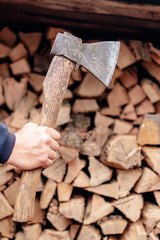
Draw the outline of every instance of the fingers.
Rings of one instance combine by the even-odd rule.
[[[60,133],[54,129],[50,128],[48,128],[48,130],[52,138],[57,141],[60,139]]]
[[[52,150],[49,150],[48,154],[48,158],[53,161],[57,156],[56,152]]]
[[[43,164],[42,168],[45,168],[53,165],[53,161],[49,159],[48,159],[44,165]]]

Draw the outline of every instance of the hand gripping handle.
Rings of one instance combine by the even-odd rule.
[[[41,120],[40,125],[49,127],[54,128],[55,126],[58,114],[67,88],[70,75],[75,65],[73,62],[62,56],[55,56],[52,61],[43,84],[43,104],[41,114]],[[33,220],[34,213],[35,201],[36,191],[39,180],[41,174],[42,168],[40,168],[30,171],[23,171],[15,202],[14,207],[13,220],[19,222],[25,222]]]

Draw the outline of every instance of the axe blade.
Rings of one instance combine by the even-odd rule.
[[[109,86],[113,74],[115,69],[118,58],[120,47],[120,42],[114,41],[110,41],[91,43],[82,43],[81,39],[78,38],[70,34],[66,33],[63,34],[59,33],[57,35],[51,51],[51,54],[58,55],[62,55],[79,65],[81,65],[94,75],[96,77],[100,80],[107,86]]]

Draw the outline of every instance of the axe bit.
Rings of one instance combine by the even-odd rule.
[[[111,80],[117,61],[120,47],[120,43],[115,41],[111,41],[91,43],[82,43],[81,39],[78,38],[68,33],[63,33],[65,34],[58,33],[52,48],[51,53],[55,55],[50,65],[46,76],[43,85],[43,100],[40,125],[54,128],[56,123],[57,117],[67,88],[70,75],[73,69],[81,65],[93,74],[107,86],[108,86]],[[13,220],[19,222],[27,222],[32,220],[34,216],[34,212],[36,191],[39,180],[41,174],[42,168],[40,168],[30,171],[23,171],[21,178],[20,184],[18,189],[15,203],[14,207]]]

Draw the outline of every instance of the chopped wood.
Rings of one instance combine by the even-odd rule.
[[[136,120],[137,118],[137,117],[134,107],[130,102],[128,105],[126,105],[122,112],[120,116],[121,119],[132,120]]]
[[[47,29],[46,36],[47,40],[50,40],[55,39],[57,34],[60,33],[62,33],[66,30],[62,28],[48,27]]]
[[[15,240],[24,240],[24,233],[22,232],[17,232],[15,235]]]
[[[72,71],[71,76],[74,81],[82,81],[83,77],[82,78],[82,73],[80,68],[79,67],[76,71],[74,70]],[[84,80],[83,79],[83,81],[84,81]]]
[[[154,103],[160,100],[160,90],[159,86],[152,81],[148,79],[143,79],[141,82],[142,87],[145,93],[151,102],[152,103]]]
[[[159,236],[158,236],[152,231],[149,235],[148,240],[159,240]]]
[[[19,36],[21,40],[27,47],[31,56],[33,56],[37,50],[40,44],[42,36],[42,33],[36,33],[38,32],[30,33],[24,33],[20,32],[19,35]]]
[[[141,64],[149,74],[153,77],[159,82],[160,82],[160,69],[158,65],[156,63],[152,62],[144,62],[146,61],[142,62]]]
[[[11,239],[14,238],[16,228],[15,224],[16,223],[12,221],[11,217],[7,217],[1,220],[0,221],[0,232],[1,236],[6,237]]]
[[[106,90],[106,86],[100,81],[95,77],[94,76],[93,74],[89,73],[87,73],[82,82],[76,91],[76,94],[80,96],[81,97],[86,97],[91,98],[101,96],[104,91]]]
[[[134,191],[138,193],[148,192],[153,191],[153,187],[155,191],[156,189],[156,184],[160,182],[160,178],[157,174],[147,167],[143,167],[143,172],[140,178],[136,184],[134,188]]]
[[[141,147],[140,147],[137,145],[136,136],[132,135],[116,135],[118,136],[114,137],[108,141],[103,152],[102,152],[100,160],[106,165],[111,166],[122,169],[129,169],[135,166],[141,166],[141,162],[142,158],[141,153]]]
[[[0,44],[0,59],[2,59],[6,58],[11,50],[12,49],[7,46],[1,43]]]
[[[160,191],[154,191],[153,193],[156,201],[159,207],[160,207]]]
[[[12,62],[14,62],[20,60],[22,58],[28,57],[27,56],[27,51],[23,44],[21,43],[20,43],[12,49],[9,53],[8,55]]]
[[[137,169],[125,170],[117,170],[117,179],[119,186],[119,197],[121,198],[127,196],[130,192],[130,191],[133,187],[140,177],[142,173],[138,168]]]
[[[65,163],[69,163],[70,162],[79,156],[79,150],[77,148],[66,146],[60,145],[59,150],[58,150]]]
[[[45,168],[42,172],[42,174],[48,178],[53,180],[57,182],[61,182],[63,179],[64,175],[66,171],[66,163],[62,160],[64,159],[59,158],[61,159],[58,159],[54,162],[52,166]]]
[[[74,240],[80,227],[80,224],[71,224],[70,229],[70,240]]]
[[[10,67],[12,71],[13,75],[18,76],[16,75],[21,75],[26,73],[30,73],[31,72],[31,68],[26,58],[23,58],[19,60],[10,64]]]
[[[64,231],[72,222],[71,220],[66,218],[59,212],[58,207],[58,201],[55,199],[53,199],[48,210],[47,217],[47,218],[55,228],[59,231]]]
[[[133,50],[137,60],[138,61],[142,59],[149,62],[151,61],[151,57],[149,51],[149,45],[148,43],[144,43],[140,41],[136,40],[130,40],[129,42],[131,47]]]
[[[122,120],[116,119],[114,125],[113,133],[120,134],[126,134],[130,132],[133,127],[132,123]]]
[[[83,188],[91,186],[90,185],[90,180],[88,176],[85,172],[81,171],[80,172],[78,176],[77,176],[73,183],[73,186],[76,187]]]
[[[101,238],[101,236],[99,230],[95,228],[92,226],[88,225],[86,226],[82,225],[82,227],[78,236],[77,240],[100,240]]]
[[[41,175],[40,177],[37,188],[36,192],[43,192],[44,188],[44,183]]]
[[[95,99],[76,99],[73,105],[73,108],[72,109],[74,113],[82,113],[95,112],[99,110],[99,107]]]
[[[128,69],[123,71],[123,73],[119,78],[119,79],[124,86],[125,88],[129,88],[132,87],[137,84],[138,80],[137,73],[137,68],[135,67],[131,67]]]
[[[10,77],[9,67],[8,63],[5,62],[5,63],[0,64],[0,75],[3,79],[4,78]]]
[[[88,201],[85,214],[83,223],[86,225],[96,222],[102,218],[114,212],[114,208],[111,203],[108,202],[104,200],[105,199],[96,194],[93,194],[92,198],[89,198]]]
[[[126,217],[127,218],[133,222],[135,222],[140,218],[142,207],[143,209],[143,199],[142,195],[138,194],[131,193],[129,196],[116,200],[112,201],[113,206],[114,206],[122,212]]]
[[[13,178],[13,172],[11,172],[7,169],[6,165],[0,165],[0,177],[1,175],[0,180],[0,186],[2,186],[8,182]]]
[[[56,191],[57,184],[51,179],[48,179],[44,187],[44,189],[41,195],[40,200],[40,205],[41,209],[46,209],[51,201]]]
[[[101,113],[97,112],[96,113],[94,121],[96,127],[100,126],[98,125],[103,125],[104,127],[108,127],[114,123],[114,119],[113,119],[109,117],[103,116]]]
[[[141,103],[141,104],[136,107],[136,114],[139,115],[143,115],[149,113],[155,113],[155,109],[152,103],[147,99],[145,100]]]
[[[136,62],[136,59],[133,52],[130,49],[122,40],[120,43],[120,50],[118,59],[117,66],[121,69],[123,69],[131,65]]]
[[[52,239],[59,240],[70,240],[69,231],[58,231],[50,229],[45,229],[42,233],[38,239],[39,240],[54,240]]]
[[[12,47],[14,46],[16,41],[17,35],[7,27],[5,26],[0,32],[0,41],[6,44],[7,46]]]
[[[112,89],[114,86],[116,81],[123,73],[120,69],[116,67],[114,73],[113,73],[111,81],[108,87],[110,89]]]
[[[142,215],[141,219],[145,227],[147,234],[148,234],[152,231],[155,226],[160,220],[160,208],[157,206],[156,205],[145,202],[144,207],[142,211]]]
[[[39,237],[42,231],[42,229],[41,224],[37,223],[29,225],[26,224],[22,226],[24,233],[24,239],[31,240],[38,240]]]
[[[82,169],[85,167],[86,163],[84,160],[79,159],[79,157],[77,157],[77,158],[68,163],[68,167],[66,177],[65,175],[65,180],[63,180],[67,183],[70,183],[77,177],[81,170]]]
[[[27,79],[22,77],[20,82],[18,82],[13,78],[7,78],[3,81],[4,89],[5,101],[7,105],[10,110],[14,110],[15,109],[15,105],[23,98],[27,91]]]
[[[120,216],[117,215],[113,216],[112,215],[110,216],[109,217],[104,219],[98,223],[101,228],[104,235],[117,234],[122,234],[124,231],[127,225],[127,221]]]
[[[160,114],[146,114],[140,127],[139,131],[138,138],[137,137],[138,144],[142,145],[142,146],[147,144],[152,145],[160,145],[160,140],[159,131],[160,127],[159,123],[160,119]]]
[[[59,202],[62,202],[69,201],[71,197],[73,189],[73,185],[63,182],[59,183],[58,182],[57,189],[57,193]]]
[[[73,94],[71,90],[67,88],[66,91],[64,98],[64,100],[67,99],[72,99],[73,98]]]
[[[29,115],[29,121],[32,122],[39,124],[40,123],[41,113],[41,109],[33,108],[32,108]]]
[[[28,80],[31,85],[35,91],[35,92],[39,93],[42,89],[42,87],[45,76],[41,75],[42,74],[33,73],[29,73],[28,76]]]
[[[0,193],[0,220],[7,217],[12,215],[13,213],[13,209],[10,205],[7,200],[1,192]]]
[[[160,113],[160,101],[159,101],[158,102],[157,101],[155,105],[156,113]]]
[[[103,196],[110,197],[116,199],[118,199],[118,191],[119,187],[118,182],[114,181],[111,182],[106,184],[103,184],[99,186],[93,187],[88,187],[84,189],[86,190]]]
[[[17,192],[19,184],[19,180],[14,181],[10,186],[9,186],[4,190],[4,194],[6,198],[11,206],[14,206],[15,199],[16,197],[15,193]]]
[[[108,181],[110,180],[112,176],[113,170],[103,164],[98,160],[94,157],[89,157],[89,165],[88,170],[90,174],[90,186],[97,186],[104,182]]]
[[[56,123],[56,126],[59,126],[67,123],[71,121],[70,116],[71,109],[70,105],[64,105],[66,106],[61,106],[59,111]]]
[[[70,199],[70,200],[66,202],[60,203],[59,208],[59,212],[67,218],[71,219],[75,219],[74,220],[79,222],[82,223],[84,215],[85,201],[84,197],[80,196],[76,196]]]
[[[160,58],[157,54],[153,53],[151,53],[151,57],[154,62],[159,65],[160,65]]]
[[[138,222],[130,223],[128,227],[125,231],[120,238],[120,240],[147,240],[147,234],[142,222],[140,220],[136,221]]]
[[[95,129],[96,134],[96,138],[97,146],[98,144],[101,149],[102,149],[104,145],[107,141],[112,132],[113,131],[109,128],[103,125],[98,125]]]
[[[5,101],[3,93],[2,78],[0,76],[0,106],[4,104],[4,99]]]
[[[138,85],[135,85],[131,90],[130,89],[128,93],[131,103],[134,105],[136,105],[143,101],[146,97],[146,95],[141,86],[137,84]]]
[[[144,157],[144,159],[147,163],[152,169],[154,171],[160,175],[160,169],[159,160],[160,152],[160,148],[156,147],[154,147],[144,146],[142,149]]]
[[[109,107],[118,107],[129,103],[129,98],[125,88],[118,82],[117,81],[113,89],[109,92],[107,96],[107,100],[109,105]]]
[[[117,116],[119,115],[121,111],[121,107],[117,106],[118,107],[106,107],[101,109],[100,112],[102,115]]]
[[[29,224],[39,223],[43,224],[44,222],[44,213],[40,207],[40,204],[38,198],[36,198],[35,201],[35,211],[34,216],[32,220],[32,221],[29,222]]]

